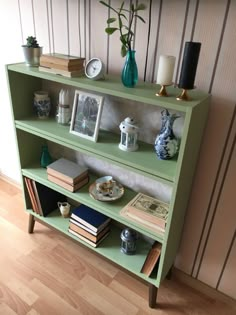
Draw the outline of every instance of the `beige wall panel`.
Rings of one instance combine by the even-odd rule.
[[[26,38],[29,36],[34,36],[34,25],[32,8],[32,4],[31,0],[20,0],[19,3],[20,3],[21,19],[23,33],[23,37],[24,45],[26,42]],[[20,29],[19,30],[20,32]]]
[[[108,63],[109,73],[113,73],[119,75],[121,75],[122,70],[125,62],[125,58],[122,58],[120,53],[121,49],[121,43],[119,39],[119,34],[120,33],[116,32],[109,37],[109,56]],[[117,0],[111,0],[111,6],[116,8],[120,7],[121,1]],[[116,17],[116,15],[111,12],[111,17]],[[105,7],[101,10],[107,10]]]
[[[180,269],[189,274],[191,273],[202,230],[206,216],[211,194],[215,180],[216,174],[219,164],[227,133],[232,115],[231,111],[225,111],[224,102],[220,101],[213,97],[212,100],[207,126],[205,131],[199,157],[198,165],[196,171],[192,192],[188,209],[186,216],[180,248],[175,265]],[[200,257],[197,258],[195,269],[195,273],[196,273]],[[214,198],[216,198],[220,183],[219,183],[215,192],[216,194]],[[204,242],[207,232],[207,227],[203,236],[203,240]],[[210,211],[209,218],[211,218],[212,211]],[[203,244],[202,242],[200,249],[201,252]],[[208,226],[210,221],[208,220],[206,226]]]
[[[107,44],[108,42],[107,37],[108,37],[106,33],[105,34],[106,22],[108,17],[108,13],[106,7],[101,4],[97,1],[93,3],[92,2],[91,19],[91,58],[93,57],[97,57],[101,59],[105,65],[107,61]]]
[[[202,43],[197,72],[196,75],[195,83],[198,88],[208,91],[209,86],[215,61],[221,33],[227,1],[225,0],[215,0],[213,6],[212,1],[200,1],[193,40]]]
[[[172,55],[176,57],[176,62],[175,69],[173,77],[173,81],[175,79],[178,59],[179,57],[180,47],[183,29],[187,1],[180,1],[175,0],[173,1],[163,1],[159,39],[157,53],[157,57],[156,61],[157,65],[156,69],[156,73],[154,77],[154,82],[156,82],[156,75],[158,70],[158,66],[159,60],[160,55]]]
[[[157,59],[155,54],[158,38],[157,34],[158,30],[159,17],[160,5],[160,0],[155,0],[157,1],[152,1],[151,20],[150,36],[149,47],[148,52],[147,50],[148,55],[147,66],[146,81],[147,81],[151,82],[154,77],[156,81],[157,63]],[[143,41],[140,39],[138,39],[138,41]],[[147,24],[150,21],[146,21]]]
[[[71,0],[68,2],[68,6],[69,24],[69,32],[70,54],[76,56],[80,56],[81,54],[81,42],[79,39],[79,22],[78,24],[79,18],[78,16],[79,12],[79,5],[78,1],[72,0]]]
[[[234,242],[226,265],[225,268],[224,272],[219,285],[218,290],[231,297],[235,299],[236,299],[236,286],[235,288],[236,280],[236,274],[235,270],[236,262],[236,241],[234,237]]]
[[[69,53],[68,49],[68,45],[67,24],[67,20],[66,5],[66,1],[62,1],[52,0],[52,6],[53,26],[53,34],[54,48],[56,53],[68,54]]]
[[[43,46],[43,53],[49,53],[50,51],[50,44],[48,18],[46,1],[34,1],[34,14],[35,20],[36,36],[39,43],[39,44]]]
[[[216,214],[208,241],[204,257],[201,266],[199,274],[198,279],[204,282],[213,287],[216,287],[217,282],[219,278],[222,267],[235,230],[236,225],[235,216],[235,189],[236,167],[236,146],[232,155],[231,160],[225,180],[224,184],[218,205],[216,210]],[[235,127],[232,132],[234,138],[235,137],[236,129],[236,122]],[[236,281],[235,283],[235,292],[236,290]]]
[[[140,80],[144,80],[144,74],[146,57],[147,49],[148,38],[149,14],[149,5],[150,1],[148,0],[143,0],[139,2],[141,2],[145,4],[147,8],[146,10],[142,11],[138,11],[138,14],[147,22],[145,23],[144,23],[138,19],[137,18],[136,27],[136,31],[135,46],[134,48],[136,52],[136,59],[138,70],[138,75]],[[150,38],[150,41],[153,41],[153,38]]]
[[[231,1],[227,20],[221,48],[217,67],[214,82],[212,89],[212,94],[216,97],[221,99],[224,103],[223,108],[224,106],[225,111],[232,111],[234,105],[236,101],[236,91],[235,87],[236,77],[236,60],[235,56],[236,48],[236,33],[235,29],[236,7],[236,1]]]
[[[186,217],[186,221],[180,250],[176,263],[179,268],[187,273],[191,273],[199,240],[200,239],[208,205],[210,196],[221,156],[227,133],[232,115],[232,107],[227,109],[226,101],[222,98],[215,97],[213,88],[213,94],[209,117],[202,148],[200,154],[200,158],[194,183],[193,190],[188,212]],[[214,56],[216,55],[215,48],[215,40],[211,38],[215,36],[219,42],[219,34],[215,32],[208,34],[208,39],[212,45],[212,48],[208,47],[208,49],[214,51]],[[205,233],[203,235],[202,243],[199,251],[201,254],[211,217],[211,210],[206,225]],[[196,264],[194,270],[194,277],[196,274],[200,257],[200,256],[196,259]],[[216,71],[215,83],[217,80],[221,81],[221,75],[220,77]],[[195,33],[199,34],[198,25],[198,18],[197,21]],[[215,16],[215,6],[211,6],[211,8],[214,12],[213,16]],[[209,81],[204,88],[207,90],[209,85]],[[200,58],[198,68],[202,67]],[[209,31],[205,24],[205,33]],[[211,19],[208,18],[209,24],[212,25]],[[217,188],[215,194],[214,198],[217,198]],[[217,13],[219,10],[218,5],[216,5]],[[226,49],[230,50],[230,44]],[[202,55],[205,59],[205,54]],[[227,101],[228,105],[231,102]],[[223,11],[225,12],[225,7]],[[187,242],[186,240],[191,240]]]

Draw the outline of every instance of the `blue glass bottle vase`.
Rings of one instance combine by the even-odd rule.
[[[126,55],[126,59],[122,72],[122,77],[121,75],[122,83],[127,87],[133,87],[137,84],[138,80],[138,70],[135,58],[135,51],[133,50],[128,50]]]

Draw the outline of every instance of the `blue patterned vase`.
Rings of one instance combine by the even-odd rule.
[[[35,97],[34,98],[34,108],[38,118],[43,119],[48,118],[50,113],[51,108],[51,104],[50,99],[48,95],[48,92],[42,91],[38,91],[34,93]]]
[[[175,136],[173,132],[173,124],[175,120],[176,119],[181,117],[175,114],[170,114],[168,110],[166,109],[161,112],[162,116],[162,124],[160,132],[155,141],[155,150],[157,155],[159,159],[165,160],[170,159],[175,156],[178,152],[179,148],[179,142],[177,138]]]

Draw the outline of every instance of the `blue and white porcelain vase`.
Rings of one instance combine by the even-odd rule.
[[[179,148],[179,141],[174,134],[173,130],[173,126],[175,119],[181,117],[175,114],[170,114],[168,110],[166,109],[161,112],[162,116],[162,124],[160,132],[155,141],[155,150],[157,155],[159,159],[166,160],[173,158],[178,152]]]
[[[51,108],[51,104],[50,99],[48,95],[48,92],[44,91],[38,91],[34,93],[34,108],[38,118],[43,119],[48,118],[50,113]]]

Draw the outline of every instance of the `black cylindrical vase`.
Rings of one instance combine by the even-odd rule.
[[[197,67],[200,52],[201,44],[202,43],[196,42],[186,42],[185,45],[184,53],[183,58],[181,72],[178,87],[184,89],[188,90],[194,88],[194,83]]]

